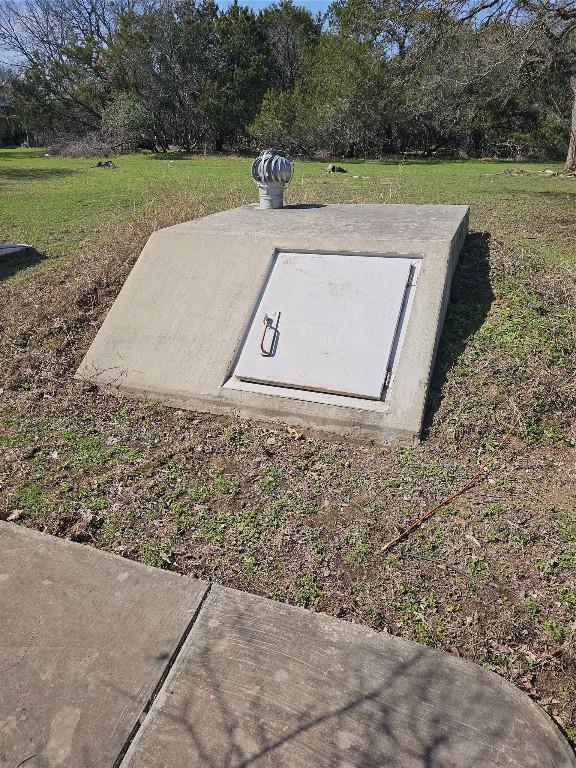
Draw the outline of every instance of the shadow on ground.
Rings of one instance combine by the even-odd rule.
[[[10,160],[35,159],[44,154],[44,150],[39,148],[25,149],[18,147],[0,147],[0,157],[4,160]]]
[[[78,173],[78,169],[54,168],[36,168],[38,169],[22,168],[5,167],[0,169],[0,180],[15,181],[26,181],[45,180],[54,177],[63,177]]]
[[[482,326],[490,309],[494,296],[490,280],[490,252],[491,234],[484,232],[472,232],[466,239],[453,279],[451,295],[432,377],[422,433],[423,440],[428,437],[434,417],[442,401],[442,391],[449,373],[465,350],[469,340]]]
[[[206,768],[248,768],[259,766],[314,766],[318,768],[441,768],[469,766],[531,768],[541,765],[569,767],[568,750],[555,726],[524,694],[480,667],[385,634],[378,636],[362,629],[308,612],[299,612],[250,595],[214,588],[173,668],[176,673],[166,681],[166,695],[159,697],[126,758],[122,768],[185,768],[190,765]]]
[[[529,191],[524,192],[520,191],[515,191],[514,193],[516,197],[523,197],[528,199],[538,197],[547,199],[547,202],[552,205],[559,201],[571,201],[572,198],[576,196],[576,182],[573,189],[567,187],[558,189],[554,191],[547,190]]]
[[[0,282],[1,282],[13,276],[17,273],[37,265],[43,261],[47,256],[38,252],[32,248],[28,248],[26,251],[19,254],[12,254],[2,255],[0,252]]]
[[[312,203],[306,204],[303,203],[299,204],[287,204],[282,207],[289,209],[296,209],[301,210],[322,208],[326,207],[325,204],[320,204]]]

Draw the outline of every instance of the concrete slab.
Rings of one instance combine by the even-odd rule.
[[[23,244],[0,243],[0,259],[4,257],[13,257],[21,255],[26,255],[29,250],[30,250],[30,246]]]
[[[417,440],[421,429],[427,390],[447,304],[453,271],[468,228],[467,206],[332,205],[263,210],[250,205],[153,233],[76,374],[79,378],[179,407],[294,424],[333,432],[363,440]],[[401,254],[421,257],[417,285],[411,298],[391,385],[387,387],[385,402],[355,398],[316,401],[286,387],[282,398],[265,384],[246,386],[234,379],[234,368],[275,256],[278,251],[354,254]]]
[[[496,675],[450,655],[331,618],[223,588],[213,587],[196,622],[146,719],[121,764],[121,768],[232,768],[264,766],[276,768],[505,768],[574,768],[576,764],[572,751],[555,725],[528,697]]]
[[[206,589],[205,584],[6,523],[0,522],[0,767],[11,768],[25,764],[27,768],[112,768],[194,617]]]

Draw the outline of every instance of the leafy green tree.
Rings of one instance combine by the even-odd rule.
[[[292,0],[282,0],[277,4],[271,5],[262,11],[261,18],[270,48],[270,66],[269,81],[271,90],[286,91],[293,91],[305,75],[312,54],[321,36],[322,24],[321,18],[314,19],[307,9],[295,6]]]
[[[104,110],[102,117],[102,130],[107,134],[114,148],[128,151],[143,147],[153,147],[155,143],[154,116],[144,103],[135,94],[125,93],[115,93],[111,101]]]
[[[341,37],[327,35],[322,37],[313,56],[306,76],[294,90],[289,92],[274,91],[266,94],[260,112],[251,129],[261,144],[271,144],[293,152],[310,153],[325,151],[334,156],[353,156],[379,150],[382,132],[382,118],[386,113],[385,65],[375,54],[370,45]]]
[[[299,135],[298,120],[303,108],[301,91],[299,87],[292,91],[269,91],[264,95],[259,113],[249,128],[249,132],[256,140],[260,148],[271,146],[295,154],[301,154],[309,149]]]
[[[342,37],[327,35],[321,39],[311,63],[309,75],[304,84],[305,98],[301,101],[298,124],[300,134],[306,137],[306,145],[314,150],[327,149],[332,156],[344,156],[351,157],[379,150],[381,145],[383,122],[389,110],[388,92],[385,77],[385,64],[375,53],[371,45]]]
[[[204,113],[209,136],[216,150],[222,150],[226,144],[233,149],[247,140],[247,127],[255,118],[268,85],[269,63],[269,48],[262,21],[251,10],[239,6],[236,0],[229,8],[218,16],[215,27],[215,46],[214,69],[210,74],[200,98],[200,109]]]
[[[215,30],[218,10],[214,0],[202,0],[198,3],[178,1],[143,13],[129,12],[121,18],[118,30],[108,55],[111,82],[116,91],[132,94],[151,113],[155,144],[164,151],[173,143],[188,151],[200,148],[207,139],[210,127],[202,106],[203,94],[216,66]]]
[[[429,0],[335,0],[331,5],[328,12],[330,27],[333,31],[343,36],[373,44],[385,58],[404,57],[409,47],[419,37],[425,36],[434,38],[447,21],[452,20],[449,12],[436,2]]]

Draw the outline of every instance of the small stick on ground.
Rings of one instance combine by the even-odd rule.
[[[421,517],[415,521],[397,536],[386,543],[381,550],[385,552],[404,539],[409,534],[416,529],[436,512],[470,489],[486,476],[496,460],[495,456],[490,460],[485,462],[472,478],[468,482],[433,506]],[[512,429],[511,427],[502,439],[502,443],[506,442],[512,435]]]
[[[486,475],[491,466],[483,466],[466,484],[458,489],[449,496],[443,499],[431,508],[421,517],[415,521],[397,536],[389,541],[383,546],[382,551],[387,551],[402,540],[409,534],[416,529],[436,512],[443,507],[447,505],[453,500],[464,493],[475,485]]]
[[[33,758],[37,756],[36,752],[35,754],[29,756],[20,762],[14,767],[17,768],[21,768],[25,763],[29,761]]]

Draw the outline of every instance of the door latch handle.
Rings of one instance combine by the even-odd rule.
[[[278,313],[275,326],[274,324],[274,318],[265,314],[264,319],[264,326],[260,342],[260,347],[261,355],[265,357],[272,357],[275,353],[278,334],[278,325],[280,317],[280,313]],[[265,345],[267,335],[269,331],[272,331],[272,339],[267,349]]]

